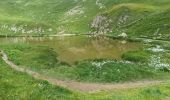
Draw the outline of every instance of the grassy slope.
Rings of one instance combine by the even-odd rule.
[[[28,28],[32,26],[32,25],[29,24],[32,23],[35,25],[38,23],[37,27],[42,27],[45,29],[51,28],[55,31],[52,32],[55,33],[58,31],[67,30],[65,31],[74,32],[83,32],[88,29],[88,24],[93,17],[94,16],[97,14],[98,10],[97,6],[95,6],[95,1],[86,1],[86,3],[81,2],[83,1],[79,1],[75,2],[74,0],[62,0],[64,1],[56,0],[40,0],[42,1],[36,0],[37,1],[33,0],[29,1],[25,0],[8,0],[6,1],[1,1],[0,6],[1,4],[1,12],[3,13],[0,18],[4,23],[9,22],[9,24],[22,23],[20,24],[28,25]],[[68,16],[67,17],[66,12],[75,7],[80,5],[84,7],[85,13],[86,14],[80,15]],[[57,29],[60,27],[65,27],[62,29]],[[48,31],[46,31],[46,34],[48,34]],[[6,32],[6,31],[9,32],[7,30],[3,30]],[[9,16],[13,16],[12,18]],[[29,20],[30,23],[28,23]]]
[[[18,72],[14,71],[1,60],[3,59],[0,59],[0,100],[5,100],[18,99],[33,100],[40,99],[44,100],[49,99],[54,99],[56,98],[61,99],[63,98],[64,100],[73,99],[73,94],[72,92],[66,89],[59,87],[50,85],[48,82],[39,80],[35,80],[35,79],[25,74]],[[74,99],[75,100],[75,97]]]
[[[9,28],[0,28],[0,34],[10,34],[14,35],[23,33],[24,34],[55,34],[59,32],[64,31],[70,33],[84,33],[90,31],[89,25],[92,21],[98,14],[103,13],[107,16],[111,18],[113,22],[111,26],[113,28],[113,32],[110,34],[117,35],[123,32],[127,33],[131,36],[144,36],[142,35],[151,36],[158,36],[158,34],[163,34],[163,37],[169,36],[169,17],[170,17],[168,8],[170,4],[169,0],[156,0],[152,1],[148,0],[106,0],[100,2],[107,7],[101,10],[96,4],[96,0],[87,0],[83,2],[83,0],[61,0],[63,1],[57,0],[28,0],[30,1],[24,0],[6,0],[0,2],[0,14],[1,12],[0,18],[1,22],[0,24],[1,26],[5,25]],[[78,5],[84,12],[84,14],[66,15],[68,11]],[[23,30],[28,31],[33,30],[33,33],[25,33],[22,31],[14,32],[9,29],[14,26],[19,27],[23,26]],[[124,16],[129,16],[126,20],[120,23],[120,18],[126,17]],[[42,30],[38,32],[35,30],[41,28]],[[53,31],[48,31],[51,30]]]
[[[103,14],[105,14],[111,18],[113,19],[113,24],[112,22],[113,30],[114,32],[111,34],[119,34],[123,32],[127,33],[130,36],[145,36],[154,37],[165,38],[169,38],[169,27],[170,23],[169,22],[170,18],[169,11],[170,11],[168,6],[170,5],[170,2],[166,1],[162,1],[162,3],[158,3],[158,1],[155,1],[151,3],[143,1],[143,2],[138,3],[131,2],[133,3],[125,3],[117,5],[115,5],[110,9]],[[125,18],[127,19],[122,19]]]

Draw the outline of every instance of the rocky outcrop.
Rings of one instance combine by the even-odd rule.
[[[112,29],[110,25],[111,25],[112,21],[112,20],[103,15],[99,15],[95,17],[91,24],[91,29],[93,30],[89,33],[91,34],[100,35],[105,34],[109,32],[112,32]]]

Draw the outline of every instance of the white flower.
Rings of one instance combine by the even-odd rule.
[[[166,51],[162,48],[160,48],[162,47],[158,45],[155,47],[147,49],[153,52],[164,52]]]
[[[152,56],[151,57],[149,65],[150,67],[154,67],[157,71],[157,69],[168,68],[170,71],[170,65],[166,63],[161,62],[161,57],[154,55]]]

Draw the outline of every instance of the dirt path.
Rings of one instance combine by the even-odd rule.
[[[55,78],[45,76],[31,70],[24,68],[22,68],[16,65],[8,59],[8,58],[7,54],[2,51],[0,53],[2,54],[2,58],[5,62],[7,64],[12,68],[17,71],[26,73],[32,76],[37,79],[45,80],[54,85],[56,85],[71,89],[72,90],[77,90],[87,92],[93,92],[101,90],[105,90],[124,89],[136,88],[150,86],[157,85],[165,82],[161,81],[144,81],[132,82],[124,83],[112,84],[108,84],[92,83],[87,83],[71,81],[67,81],[59,80]]]

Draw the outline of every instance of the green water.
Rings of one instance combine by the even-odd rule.
[[[22,37],[4,38],[0,38],[0,43],[15,43],[13,44],[26,43],[32,45],[40,45],[49,46],[49,47],[54,49],[58,55],[58,59],[61,61],[68,62],[66,63],[72,64],[76,61],[84,60],[89,59],[115,59],[120,60],[121,58],[121,56],[124,52],[136,50],[141,46],[140,43],[131,42],[109,39],[111,38],[102,37],[98,37],[80,36],[63,36],[58,37]]]

